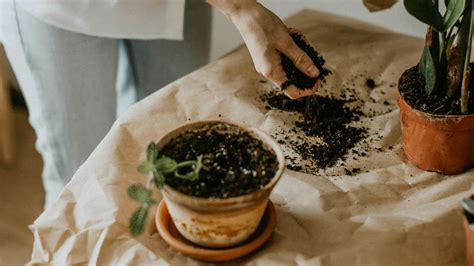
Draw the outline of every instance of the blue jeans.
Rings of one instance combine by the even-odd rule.
[[[15,54],[9,57],[21,85],[30,114],[30,121],[37,135],[37,148],[43,157],[44,169],[42,174],[46,195],[46,207],[56,199],[59,193],[75,172],[109,130],[119,113],[132,103],[145,97],[167,84],[207,63],[209,55],[211,12],[207,2],[194,1],[186,1],[184,41],[158,40],[122,40],[90,36],[60,29],[43,23],[13,3],[11,9],[13,13],[9,22],[10,34],[16,35],[6,39],[7,52],[15,50]],[[8,49],[8,45],[15,46],[15,41],[9,43],[9,39],[18,41],[17,45],[22,46]]]

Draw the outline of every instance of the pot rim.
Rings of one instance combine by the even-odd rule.
[[[278,168],[273,178],[263,187],[256,191],[244,195],[222,199],[223,198],[205,198],[188,195],[177,190],[166,184],[161,190],[164,196],[169,198],[175,202],[193,209],[203,211],[223,211],[239,209],[253,205],[267,199],[271,191],[279,180],[283,173],[285,168],[285,158],[282,150],[275,140],[258,128],[249,126],[223,119],[221,120],[203,120],[185,123],[185,124],[174,129],[166,134],[158,141],[157,145],[159,150],[172,139],[181,133],[208,124],[217,124],[221,123],[236,126],[263,142],[265,146],[274,152],[277,158],[278,164]]]
[[[397,93],[399,98],[403,100],[403,101],[407,106],[418,114],[421,115],[434,119],[463,119],[467,118],[474,117],[474,114],[458,115],[449,115],[431,114],[417,109],[411,105],[405,100],[400,92],[400,83],[402,76],[411,68],[407,68],[401,75],[398,80]]]

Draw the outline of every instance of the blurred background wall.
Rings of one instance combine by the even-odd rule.
[[[402,1],[398,2],[395,6],[387,10],[371,13],[366,9],[361,0],[260,0],[261,3],[276,14],[282,19],[304,8],[310,8],[346,16],[352,17],[388,28],[394,31],[401,32],[411,35],[418,36],[424,36],[426,29],[425,25],[411,17],[405,10]],[[230,21],[218,11],[213,9],[213,22],[211,52],[211,60],[215,60],[229,51],[242,43],[239,33]]]

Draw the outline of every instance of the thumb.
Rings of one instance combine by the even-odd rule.
[[[311,58],[301,49],[293,41],[290,36],[287,43],[283,49],[280,51],[287,56],[294,64],[298,69],[307,75],[314,78],[319,77],[320,73],[319,69],[315,66]]]

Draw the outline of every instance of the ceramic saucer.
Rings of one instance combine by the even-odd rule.
[[[248,254],[256,250],[264,244],[270,237],[276,226],[276,212],[273,203],[269,200],[261,221],[255,233],[246,241],[239,245],[228,248],[220,249],[215,249],[198,246],[194,244],[182,237],[176,228],[169,214],[167,206],[164,200],[162,200],[159,205],[158,209],[156,213],[155,222],[159,233],[164,240],[166,242],[174,249],[188,256],[202,261],[215,262],[227,261],[239,258]]]

